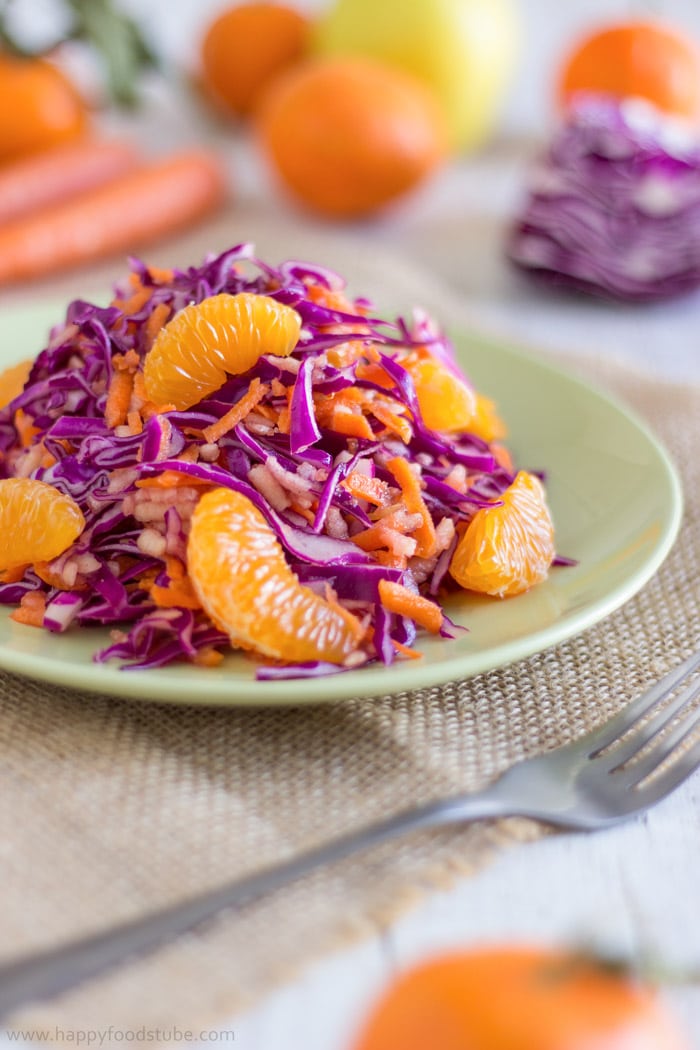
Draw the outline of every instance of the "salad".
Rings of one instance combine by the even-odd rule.
[[[389,320],[378,316],[367,298],[349,299],[343,278],[322,266],[292,260],[273,267],[255,256],[253,245],[241,244],[191,269],[162,271],[135,260],[108,307],[75,300],[37,358],[0,376],[0,511],[5,550],[0,553],[0,603],[16,606],[11,615],[18,622],[58,633],[97,625],[111,629],[111,644],[94,654],[97,661],[119,660],[124,668],[154,668],[180,659],[214,667],[233,646],[251,654],[258,678],[314,676],[420,656],[414,645],[419,630],[453,636],[455,628],[441,606],[444,594],[462,588],[507,599],[544,580],[555,557],[553,529],[540,476],[516,468],[503,441],[506,431],[493,402],[474,389],[457,365],[449,339],[423,310]]]

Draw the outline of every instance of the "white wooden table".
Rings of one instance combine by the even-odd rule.
[[[537,843],[508,850],[476,877],[460,880],[451,891],[430,893],[421,905],[386,931],[321,962],[224,1027],[233,1030],[239,1050],[347,1050],[351,1035],[372,999],[398,969],[439,950],[506,938],[595,943],[620,951],[647,950],[674,967],[700,969],[700,907],[697,902],[700,867],[700,775],[647,815],[618,829],[591,835],[553,835]],[[563,41],[588,21],[635,11],[659,11],[700,34],[699,0],[631,4],[616,0],[521,0],[529,41],[500,141],[483,154],[454,165],[403,209],[379,222],[341,230],[303,219],[270,193],[269,182],[247,143],[238,140],[229,150],[238,190],[240,223],[232,237],[255,236],[257,219],[292,236],[296,229],[317,238],[342,239],[346,251],[368,256],[387,248],[430,273],[436,288],[459,298],[470,323],[538,347],[616,355],[676,378],[700,380],[700,294],[669,305],[630,309],[548,297],[518,283],[502,260],[503,234],[519,200],[532,134],[546,124],[548,79]],[[178,57],[192,47],[193,30],[206,11],[223,5],[212,0],[192,5],[183,0],[151,0],[148,13],[170,53]],[[145,142],[169,145],[198,133],[171,109],[164,117],[160,102],[139,127]],[[700,992],[683,988],[670,997],[700,1049]]]

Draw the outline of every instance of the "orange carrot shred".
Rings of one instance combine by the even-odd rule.
[[[201,603],[196,595],[188,577],[182,579],[174,580],[167,586],[154,585],[150,587],[150,595],[157,606],[161,608],[170,608],[177,607],[193,609],[201,609]]]
[[[169,489],[184,486],[206,486],[211,485],[211,482],[185,474],[174,469],[168,469],[156,475],[136,480],[135,485],[139,488],[152,488]]]
[[[31,445],[34,437],[40,432],[38,428],[33,425],[32,418],[25,413],[23,409],[19,408],[14,412],[14,424],[20,438],[22,446],[26,448]]]
[[[24,594],[21,599],[19,608],[13,611],[11,618],[16,622],[29,626],[42,627],[46,605],[46,599],[43,593],[34,591]]]
[[[127,413],[127,423],[132,434],[136,435],[141,433],[143,429],[143,422],[140,413],[136,410],[132,410]]]
[[[168,320],[171,312],[171,307],[165,303],[159,303],[153,309],[146,322],[145,329],[145,339],[146,347],[150,348],[158,333]]]
[[[401,584],[386,580],[380,580],[378,585],[380,600],[383,606],[389,611],[399,615],[409,617],[429,631],[436,633],[440,630],[443,619],[443,613],[439,606],[433,602],[410,590]]]
[[[416,551],[417,557],[430,558],[435,552],[437,544],[435,529],[432,518],[423,498],[419,479],[412,469],[408,461],[400,457],[393,457],[386,465],[401,488],[405,505],[409,512],[420,514],[423,520],[422,526],[415,530],[414,536],[418,544]]]
[[[126,422],[133,389],[133,377],[127,370],[115,370],[112,375],[109,385],[104,415],[107,426],[112,429]]]
[[[216,667],[223,661],[223,654],[212,647],[207,646],[199,650],[193,658],[193,662],[199,666],[208,667]]]
[[[370,477],[358,471],[351,471],[341,484],[357,499],[366,501],[376,506],[387,506],[390,502],[389,488],[386,482],[376,477]]]
[[[252,380],[248,390],[230,410],[220,419],[203,430],[203,435],[206,442],[211,443],[215,442],[242,421],[262,399],[268,393],[269,387],[265,384],[260,383],[260,379],[257,377]]]
[[[391,639],[392,644],[398,653],[409,659],[421,659],[423,654],[416,650],[394,639]]]

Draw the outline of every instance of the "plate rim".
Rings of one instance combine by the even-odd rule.
[[[523,636],[490,647],[484,652],[461,654],[433,663],[415,661],[410,664],[411,685],[391,685],[397,668],[378,665],[319,678],[260,681],[253,678],[224,680],[225,671],[208,670],[201,683],[207,687],[201,696],[169,693],[177,684],[163,674],[171,669],[131,670],[91,662],[85,665],[60,661],[35,664],[36,655],[14,651],[0,640],[0,669],[35,680],[73,689],[84,695],[96,694],[143,702],[212,707],[296,707],[394,695],[467,679],[510,665],[575,637],[608,617],[638,593],[662,566],[677,537],[683,517],[684,502],[680,474],[664,443],[637,412],[618,397],[566,369],[566,361],[553,361],[543,352],[486,333],[454,325],[449,332],[454,343],[466,346],[471,341],[545,372],[576,387],[588,397],[601,402],[631,423],[661,465],[670,497],[661,533],[646,561],[622,581],[587,606]],[[29,306],[15,307],[16,316],[28,313]]]

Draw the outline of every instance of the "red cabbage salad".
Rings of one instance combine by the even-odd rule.
[[[451,638],[456,630],[440,605],[444,594],[459,587],[449,570],[456,551],[478,516],[504,507],[519,477],[501,440],[505,432],[492,402],[476,393],[459,369],[449,339],[421,309],[391,320],[376,316],[369,299],[348,299],[343,278],[324,267],[292,260],[273,267],[256,258],[252,244],[241,244],[196,268],[163,272],[136,260],[109,307],[75,300],[33,363],[24,387],[0,411],[0,479],[30,479],[52,487],[78,507],[85,525],[67,549],[48,561],[1,566],[0,603],[17,606],[13,617],[55,633],[96,625],[111,630],[111,644],[94,655],[97,661],[117,660],[123,668],[154,668],[179,660],[214,666],[238,641],[235,631],[208,614],[188,574],[188,540],[193,515],[206,494],[223,489],[240,494],[265,520],[297,581],[359,624],[353,650],[338,660],[271,653],[248,639],[241,646],[255,651],[258,679],[313,676],[419,656],[413,646],[418,632],[427,629]],[[263,352],[245,373],[224,375],[223,385],[187,408],[152,402],[144,388],[144,364],[159,332],[185,309],[216,297],[243,293],[291,308],[299,318],[298,340],[286,357]],[[235,598],[236,579],[224,582]]]

